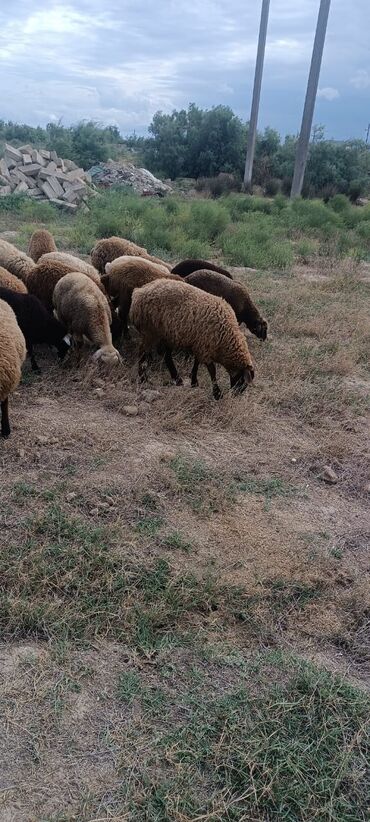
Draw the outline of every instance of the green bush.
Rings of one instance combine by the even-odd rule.
[[[190,212],[185,222],[186,232],[192,237],[204,241],[213,241],[220,233],[224,231],[229,222],[229,216],[226,209],[220,204],[206,201],[200,201],[191,203]]]

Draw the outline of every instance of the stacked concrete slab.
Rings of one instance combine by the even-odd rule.
[[[24,194],[35,200],[47,200],[62,208],[71,211],[76,210],[79,205],[86,204],[88,197],[93,191],[91,184],[91,176],[72,161],[58,157],[55,151],[38,150],[29,145],[16,148],[9,144],[5,144],[4,156],[0,160],[0,196],[5,196],[11,194]]]

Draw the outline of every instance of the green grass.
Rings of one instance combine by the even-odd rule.
[[[170,461],[174,482],[170,489],[176,496],[187,503],[196,514],[210,515],[218,511],[222,510],[234,500],[234,489],[229,480],[209,469],[202,460],[192,460],[179,453],[175,458]]]
[[[5,197],[0,200],[0,212],[8,223],[21,226],[22,246],[26,248],[28,238],[37,225],[44,224],[55,234],[60,248],[74,249],[81,253],[89,253],[96,239],[114,234],[122,236],[148,248],[151,252],[168,259],[191,257],[209,258],[222,257],[226,263],[246,266],[262,270],[288,271],[295,261],[308,263],[313,255],[325,257],[367,259],[370,254],[370,207],[356,208],[345,198],[334,198],[327,206],[321,201],[299,199],[291,203],[281,195],[268,199],[232,193],[216,201],[202,200],[190,201],[172,197],[159,202],[138,197],[123,188],[106,191],[90,201],[90,214],[64,215],[48,203],[35,203],[24,197]]]

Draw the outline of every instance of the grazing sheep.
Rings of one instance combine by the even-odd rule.
[[[113,346],[110,325],[112,320],[110,307],[107,299],[93,281],[81,272],[72,272],[61,278],[55,287],[53,297],[54,313],[57,318],[75,338],[80,341],[85,337],[100,348],[94,353],[94,359],[99,359],[107,363],[118,363],[121,359],[119,353]]]
[[[183,278],[196,271],[205,269],[217,272],[223,275],[229,279],[233,279],[232,275],[225,269],[208,261],[197,259],[186,259],[175,266],[171,271],[171,273],[179,275]]]
[[[27,352],[30,358],[33,371],[40,371],[34,355],[33,348],[34,344],[48,344],[57,348],[60,359],[62,360],[69,348],[64,338],[66,334],[66,329],[53,317],[49,313],[37,297],[29,294],[22,294],[14,292],[7,288],[0,288],[0,299],[5,301],[13,310],[20,328],[24,336],[26,342]]]
[[[127,323],[131,302],[132,294],[135,288],[139,288],[148,283],[156,279],[162,278],[181,279],[171,274],[165,267],[140,257],[123,256],[106,265],[106,273],[102,277],[102,283],[106,290],[112,302],[113,306],[118,306],[119,315],[122,325],[124,334],[126,337],[128,332]]]
[[[10,435],[10,428],[8,410],[8,399],[10,394],[18,386],[21,376],[21,368],[26,356],[26,346],[24,337],[19,327],[13,311],[7,303],[0,299],[0,396],[1,418],[1,436],[5,438]]]
[[[28,249],[29,255],[36,264],[41,257],[46,254],[57,251],[57,247],[51,233],[45,229],[39,229],[33,233],[30,239]]]
[[[0,238],[0,265],[16,276],[18,276],[26,285],[28,276],[35,266],[35,264],[33,260],[10,243]]]
[[[28,291],[38,297],[51,314],[53,310],[53,293],[55,286],[60,279],[72,271],[71,265],[64,262],[44,259],[44,262],[41,258],[29,276],[27,284]],[[94,274],[92,278],[90,274],[84,274],[96,283],[99,288],[103,289],[98,273],[93,268]]]
[[[137,256],[158,264],[163,265],[170,271],[172,267],[158,258],[149,254],[145,249],[123,238],[113,236],[109,238],[97,241],[91,252],[91,260],[96,269],[102,274],[105,272],[107,263],[112,261],[121,256]]]
[[[192,353],[195,358],[191,376],[192,387],[197,385],[197,374],[200,362],[205,364],[211,377],[215,399],[219,399],[221,392],[216,380],[216,372],[215,363],[219,363],[225,367],[230,376],[231,387],[241,393],[253,379],[254,371],[252,362],[245,337],[240,330],[233,310],[224,300],[181,282],[170,282],[165,278],[135,290],[133,294],[130,315],[130,319],[142,336],[141,354],[139,362],[139,374],[143,376],[143,367],[146,356],[156,344],[163,346],[165,353],[164,359],[173,380],[177,385],[183,384],[172,359],[172,349],[181,349]]]
[[[0,266],[0,287],[6,288],[16,292],[24,294],[27,293],[27,287],[20,278],[12,274],[6,269]]]
[[[69,271],[71,272],[80,271],[88,276],[92,279],[99,285],[100,283],[100,277],[98,271],[90,264],[76,256],[63,252],[54,251],[54,252],[45,254],[40,258],[39,262],[60,262],[69,266]]]
[[[189,275],[185,278],[185,282],[213,295],[220,297],[226,300],[233,309],[236,315],[239,324],[244,322],[248,329],[259,338],[263,340],[267,339],[267,323],[261,316],[257,308],[252,301],[247,289],[243,284],[234,280],[231,280],[216,272],[207,270],[199,270]]]

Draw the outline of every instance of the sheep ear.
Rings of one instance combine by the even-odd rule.
[[[107,262],[109,263],[106,263],[105,267],[105,271],[108,275],[110,273],[111,269],[111,262]]]

